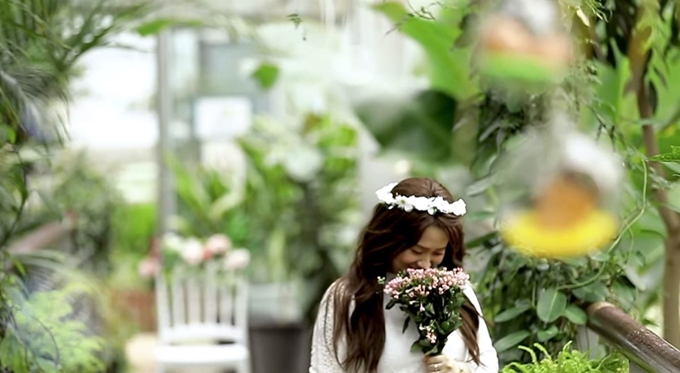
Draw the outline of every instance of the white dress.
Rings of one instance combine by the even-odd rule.
[[[418,338],[418,334],[412,322],[403,334],[402,329],[406,315],[396,306],[389,310],[384,310],[385,318],[385,346],[378,366],[377,373],[426,373],[426,368],[423,362],[423,353],[410,353],[411,344]],[[364,373],[362,372],[348,372],[342,369],[335,357],[333,346],[333,323],[334,311],[332,295],[329,288],[320,306],[313,333],[311,359],[309,373]],[[481,364],[479,366],[471,360],[459,330],[451,334],[442,354],[458,361],[467,362],[471,369],[472,373],[498,373],[499,365],[496,351],[493,346],[484,320],[480,318],[477,340],[479,347]],[[469,286],[463,291],[481,315],[481,309],[477,298],[472,288]],[[341,340],[339,344],[339,355],[342,360],[345,349]],[[384,297],[385,306],[389,298]]]

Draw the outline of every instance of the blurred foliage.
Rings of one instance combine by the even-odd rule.
[[[108,347],[102,335],[92,335],[91,325],[72,316],[93,299],[94,292],[68,286],[37,290],[27,286],[27,282],[49,287],[58,283],[42,282],[43,276],[64,268],[66,257],[59,256],[58,252],[35,252],[36,256],[59,257],[62,261],[32,259],[25,255],[9,254],[8,249],[18,237],[30,237],[41,225],[60,219],[62,202],[82,213],[81,217],[91,219],[106,218],[104,209],[109,208],[108,193],[90,201],[90,188],[77,188],[79,181],[92,186],[107,187],[106,182],[89,174],[74,173],[53,195],[36,186],[37,174],[50,165],[50,145],[63,139],[65,117],[69,99],[69,80],[79,72],[78,63],[87,52],[110,44],[112,36],[145,15],[146,5],[107,7],[104,1],[85,2],[64,0],[8,0],[0,3],[0,142],[0,263],[3,267],[0,276],[0,372],[7,373],[49,372],[100,372],[106,369]],[[108,221],[80,220],[72,238],[78,254],[102,258],[108,238]]]
[[[257,117],[251,130],[237,141],[245,156],[246,172],[244,180],[238,175],[202,166],[190,167],[171,157],[168,162],[174,173],[178,200],[177,215],[173,220],[173,225],[179,235],[205,238],[216,233],[223,233],[230,237],[235,247],[244,247],[251,251],[253,263],[249,267],[251,279],[257,283],[302,281],[306,298],[302,300],[305,312],[312,314],[325,289],[338,276],[356,237],[353,230],[358,206],[356,186],[357,160],[357,134],[355,128],[338,121],[330,115],[308,114],[293,124],[283,123],[268,117]]]
[[[145,4],[108,8],[102,0],[82,3],[74,0],[8,0],[0,3],[0,90],[3,98],[0,108],[0,121],[7,126],[6,132],[11,134],[17,144],[22,144],[31,137],[44,141],[61,139],[63,112],[59,106],[65,103],[69,97],[68,81],[78,71],[77,64],[82,56],[92,50],[109,44],[111,36],[123,30],[126,26],[144,16],[149,6]]]
[[[579,6],[560,1],[566,27],[580,38],[579,47],[586,52],[562,83],[554,87],[497,86],[479,77],[472,68],[473,26],[485,5],[477,1],[443,2],[436,15],[423,9],[409,10],[395,2],[381,3],[376,9],[394,22],[398,29],[422,47],[430,67],[430,89],[412,94],[408,99],[377,97],[357,105],[357,114],[379,142],[383,152],[397,152],[428,165],[437,178],[455,167],[466,166],[472,179],[467,185],[467,196],[484,201],[487,210],[494,211],[499,208],[498,191],[503,181],[493,177],[508,144],[520,138],[524,128],[543,123],[554,106],[570,111],[581,128],[595,133],[599,140],[612,142],[623,158],[631,176],[625,185],[622,234],[609,249],[578,260],[541,260],[524,257],[504,245],[496,233],[494,215],[478,216],[477,225],[489,227],[486,234],[469,240],[470,256],[483,262],[484,268],[474,279],[483,304],[502,363],[513,361],[530,362],[530,354],[512,347],[540,342],[550,354],[557,354],[569,340],[574,340],[579,326],[585,323],[585,314],[577,306],[590,302],[608,299],[642,319],[648,307],[658,300],[665,228],[657,211],[649,208],[648,198],[655,189],[671,187],[670,180],[664,180],[646,166],[640,124],[654,124],[661,152],[671,152],[670,146],[680,142],[676,130],[678,93],[672,89],[678,78],[677,42],[678,10],[675,2],[663,1],[656,8],[649,3],[590,1]],[[649,63],[643,83],[649,85],[650,99],[657,113],[656,118],[640,120],[635,98],[635,82],[631,78],[634,65],[641,63],[630,53],[633,30],[649,26],[652,36],[647,46]],[[671,193],[671,205],[678,206],[678,193]],[[421,97],[440,97],[436,100],[422,100]],[[585,22],[578,12],[584,13],[589,20]],[[386,113],[384,108],[398,108]],[[446,105],[433,104],[448,101]]]
[[[251,225],[252,248],[264,249],[262,256],[267,262],[255,276],[261,280],[272,281],[303,280],[306,288],[303,294],[308,294],[304,307],[307,317],[311,318],[326,288],[339,276],[356,238],[356,233],[351,228],[356,226],[357,198],[357,132],[355,128],[339,121],[330,115],[310,114],[302,117],[301,123],[287,124],[268,118],[260,118],[254,125],[252,131],[239,141],[248,161],[247,189],[244,209],[256,224]]]
[[[122,203],[115,209],[112,219],[111,225],[113,229],[111,247],[111,262],[113,269],[110,280],[118,288],[137,288],[141,283],[145,287],[151,287],[150,283],[143,282],[138,273],[139,262],[147,256],[152,245],[152,241],[156,233],[157,208],[155,203]]]
[[[50,171],[56,173],[57,182],[50,194],[54,204],[60,208],[65,214],[72,214],[75,218],[75,222],[69,236],[68,249],[73,256],[79,258],[82,264],[82,268],[101,276],[107,277],[111,271],[112,239],[112,233],[113,219],[119,206],[124,202],[119,192],[107,177],[92,168],[87,162],[88,157],[84,154],[76,154]]]
[[[206,238],[215,233],[223,233],[229,236],[235,246],[247,246],[250,226],[251,222],[247,218],[246,211],[238,207],[242,202],[244,197],[242,188],[233,176],[205,166],[191,166],[183,164],[177,157],[168,157],[168,163],[174,175],[174,183],[177,196],[177,212],[173,219],[173,227],[180,235]]]
[[[104,339],[90,335],[83,322],[69,318],[73,310],[68,301],[75,292],[81,292],[85,289],[71,286],[59,290],[41,291],[30,294],[22,293],[15,288],[7,293],[8,304],[15,311],[2,322],[6,327],[5,334],[0,343],[0,367],[10,372],[76,372],[92,373],[104,371],[105,366],[99,355],[103,347]],[[18,281],[15,277],[12,281]]]

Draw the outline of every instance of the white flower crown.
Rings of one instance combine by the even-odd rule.
[[[424,197],[393,195],[392,190],[399,183],[392,183],[376,191],[376,195],[379,201],[384,204],[390,209],[397,207],[407,212],[411,212],[412,210],[425,211],[432,215],[438,212],[448,214],[452,214],[458,216],[462,216],[466,214],[466,205],[462,198],[450,204],[440,196],[436,197]]]

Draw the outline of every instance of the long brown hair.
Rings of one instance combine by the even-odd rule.
[[[435,226],[444,229],[450,238],[441,266],[451,269],[462,266],[463,258],[465,254],[462,224],[460,218],[453,215],[438,213],[434,215],[414,210],[408,213],[398,208],[389,209],[380,203],[375,208],[372,218],[362,232],[353,262],[347,274],[340,279],[332,289],[335,313],[334,318],[333,344],[336,358],[345,371],[375,373],[384,349],[385,339],[385,331],[383,307],[383,294],[377,282],[378,277],[385,276],[390,269],[392,261],[400,253],[417,244],[427,227]],[[455,201],[448,190],[435,180],[427,178],[411,178],[401,181],[391,193],[406,196],[441,197],[450,202]],[[465,344],[474,362],[479,363],[479,347],[477,343],[477,331],[479,327],[479,316],[469,298],[463,306],[462,314],[463,324],[460,329]],[[341,342],[346,345],[346,355],[341,362],[337,348]],[[350,315],[350,305],[354,301],[354,310]]]

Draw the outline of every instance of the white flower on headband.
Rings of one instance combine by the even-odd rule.
[[[415,210],[420,211],[426,211],[432,215],[438,212],[462,216],[466,214],[466,205],[464,201],[460,199],[450,204],[440,196],[436,197],[424,197],[393,195],[392,190],[399,183],[392,183],[376,191],[376,195],[379,201],[391,208],[397,207],[407,212]]]

